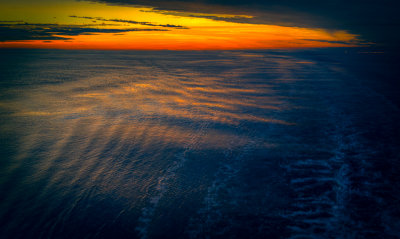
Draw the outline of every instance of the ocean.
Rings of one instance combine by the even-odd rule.
[[[244,51],[145,51],[0,50],[0,238],[312,238],[400,238],[400,158],[398,86],[392,84],[395,78],[373,54],[360,49],[329,49]]]

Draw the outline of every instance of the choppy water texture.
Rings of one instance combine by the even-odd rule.
[[[239,51],[217,52],[103,52],[99,51],[1,50],[0,136],[1,170],[0,238],[399,238],[400,220],[399,108],[379,90],[379,75],[373,76],[368,81],[344,63],[349,56],[338,50],[246,52]]]

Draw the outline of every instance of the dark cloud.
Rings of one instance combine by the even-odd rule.
[[[166,24],[156,24],[149,22],[142,22],[129,20],[119,19],[107,19],[99,17],[95,17],[79,16],[72,15],[68,17],[75,18],[77,18],[93,20],[101,21],[114,22],[122,23],[135,24],[149,26],[155,26],[159,27],[172,28],[187,29],[189,28],[180,25]]]
[[[307,41],[320,42],[329,43],[336,44],[351,45],[355,44],[353,45],[358,45],[361,44],[357,41],[353,42],[349,41],[337,41],[327,40],[311,39],[301,39]]]
[[[218,21],[236,22],[239,23],[253,23],[252,19],[251,17],[241,16],[221,16],[209,14],[205,15],[204,14],[200,14],[184,12],[173,11],[159,10],[141,10],[141,12],[146,12],[157,13],[165,15],[170,15],[174,16],[187,17],[201,18],[210,19]]]
[[[111,4],[126,5],[126,4],[152,7],[156,10],[160,10],[164,15],[169,13],[164,11],[179,11],[197,13],[226,14],[247,14],[255,16],[253,19],[240,19],[234,18],[214,19],[228,21],[274,24],[288,26],[313,27],[337,30],[346,30],[354,34],[358,34],[367,41],[375,42],[379,44],[396,46],[400,40],[400,14],[397,13],[400,8],[400,1],[390,0],[331,0],[327,1],[317,0],[300,1],[296,0],[184,0],[176,0],[172,1],[160,0],[91,0]],[[193,17],[205,17],[194,13]]]
[[[124,29],[106,28],[108,29],[100,28],[96,28],[93,26],[100,26],[98,25],[69,25],[47,24],[33,24],[26,23],[22,24],[0,24],[0,41],[3,42],[8,41],[31,40],[68,40],[73,39],[68,36],[87,35],[102,33],[112,33],[116,34],[121,33],[137,31],[169,31],[166,29],[144,29],[134,28]]]

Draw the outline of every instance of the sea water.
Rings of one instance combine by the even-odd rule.
[[[355,69],[344,64],[347,58],[344,49],[333,50],[283,51],[73,51],[51,50],[2,50],[0,67],[0,157],[0,237],[5,238],[368,238],[396,238],[400,233],[399,182],[399,107],[365,81]]]

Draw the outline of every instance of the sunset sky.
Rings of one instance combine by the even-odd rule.
[[[336,7],[322,4],[297,5],[294,1],[270,1],[266,2],[253,0],[247,1],[170,1],[152,0],[148,1],[120,0],[113,1],[41,0],[36,1],[24,0],[17,1],[0,0],[0,48],[49,48],[72,49],[124,49],[147,50],[215,50],[328,47],[372,45],[380,42],[383,34],[371,34],[374,30],[374,26],[367,22],[365,16],[356,12],[350,17],[348,11],[354,10],[355,4],[347,6],[349,10],[340,10],[341,17],[337,19],[333,13]],[[378,12],[375,16],[375,23],[380,24],[391,19],[380,17]],[[358,9],[368,13],[368,9],[372,9],[376,6],[366,3]],[[387,28],[380,27],[381,30],[387,32]]]

